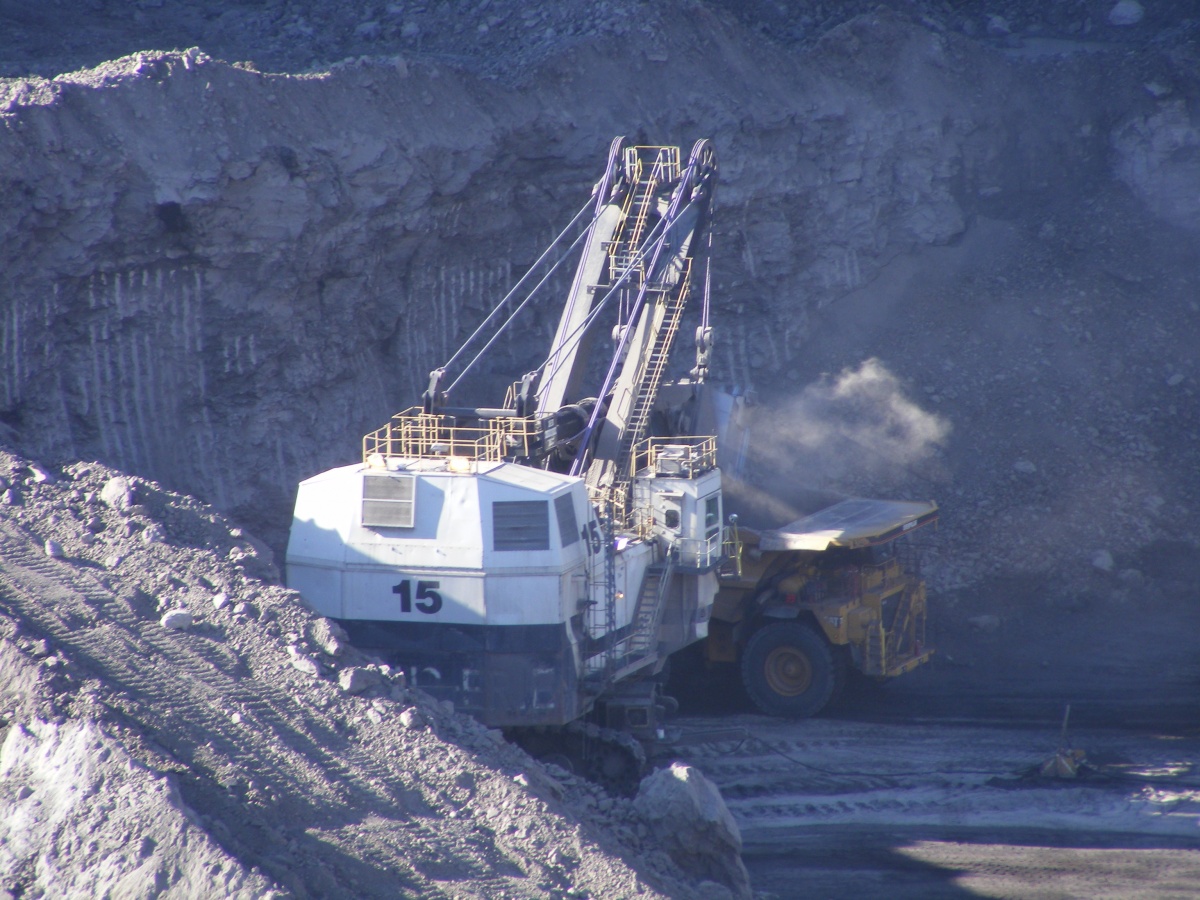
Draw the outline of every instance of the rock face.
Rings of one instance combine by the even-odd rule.
[[[742,843],[739,829],[717,788],[695,767],[676,763],[668,768],[659,770],[643,780],[634,802],[635,807],[648,824],[653,835],[682,869],[725,886],[738,898],[751,897],[748,876],[740,855]]]
[[[19,423],[22,449],[47,458],[96,458],[214,500],[282,548],[294,484],[303,476],[355,459],[359,436],[418,398],[432,368],[442,365],[590,192],[612,135],[626,126],[628,103],[656,111],[649,140],[714,139],[722,162],[719,267],[713,320],[729,323],[713,353],[722,378],[743,385],[772,378],[798,358],[816,312],[863,285],[898,254],[954,242],[977,212],[1027,192],[1071,183],[1107,142],[1089,123],[1101,111],[1046,101],[1042,81],[958,36],[929,30],[887,14],[861,16],[831,30],[802,57],[758,40],[755,33],[712,13],[653,16],[654,35],[626,34],[619,57],[601,33],[517,88],[428,63],[376,57],[304,77],[266,74],[216,61],[201,52],[139,54],[71,75],[0,84],[0,169],[6,202],[0,210],[0,291],[11,313],[0,320],[0,344],[10,356],[0,386],[0,416]],[[497,405],[493,387],[543,360],[558,310],[543,305],[462,384],[462,400]],[[659,78],[658,46],[684,47]]]

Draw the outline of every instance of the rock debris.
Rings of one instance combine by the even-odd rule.
[[[98,463],[70,464],[30,489],[27,503],[0,515],[0,887],[13,896],[147,895],[256,897],[379,896],[444,896],[442,884],[453,879],[463,897],[701,897],[703,880],[661,854],[634,805],[556,767],[552,774],[498,734],[407,687],[402,673],[355,650],[336,625],[309,612],[281,585],[271,556],[211,507],[136,476],[117,475]],[[139,526],[128,532],[129,510],[100,497],[114,481],[137,496]],[[0,451],[0,470],[28,467],[28,461]],[[152,524],[162,527],[164,540],[146,543],[138,535]],[[734,896],[748,896],[745,884],[733,884]],[[63,552],[46,555],[48,541]]]

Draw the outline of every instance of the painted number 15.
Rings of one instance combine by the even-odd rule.
[[[426,614],[436,614],[442,607],[443,603],[441,595],[437,590],[441,582],[420,580],[416,582],[416,610]],[[404,580],[392,587],[392,592],[400,597],[400,612],[405,614],[413,612],[413,582],[409,580]]]

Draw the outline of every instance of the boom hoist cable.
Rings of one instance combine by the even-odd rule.
[[[563,256],[559,258],[496,330],[484,345],[466,365],[456,379],[442,392],[442,396],[448,396],[505,331],[570,255],[589,234],[586,230],[576,237]],[[540,375],[553,361],[554,356],[570,348],[578,342],[595,321],[606,306],[609,300],[635,271],[640,263],[644,261],[646,248],[640,248],[630,263],[602,298],[589,313],[583,323],[568,336],[568,343],[559,347],[530,374]],[[434,370],[434,374],[443,373],[465,348],[482,331],[482,324],[446,365]],[[497,306],[489,318],[511,298],[515,288]]]
[[[446,390],[447,395],[453,390],[528,304],[570,254],[584,239],[587,235],[587,231],[583,231],[574,240],[564,255],[558,259],[522,301],[494,333],[480,350],[463,369],[459,375]]]
[[[585,240],[590,243],[599,220],[607,208],[621,192],[622,181],[618,163],[625,145],[625,139],[619,136],[611,144],[605,173],[593,188],[592,196],[578,211],[567,225],[446,363],[431,373],[429,389],[425,392],[424,407],[426,412],[433,412],[455,388],[572,253]],[[447,370],[492,323],[495,318],[583,218],[590,208],[592,212],[591,219],[567,249],[529,292],[521,303],[495,331],[485,345],[471,360],[450,386],[443,391],[440,386]],[[568,309],[574,306],[582,272],[578,271],[568,302]],[[536,371],[525,376],[525,382],[536,385]],[[517,414],[526,414],[525,404],[518,402]]]
[[[447,371],[494,320],[576,225],[594,203],[590,198],[538,258],[497,304],[445,364],[431,371],[429,387],[423,396],[425,412],[434,412],[444,401],[448,395],[512,321],[516,314],[524,308],[564,261],[569,257],[570,253],[588,233],[586,227],[575,239],[565,253],[559,257],[503,324],[495,331],[485,346],[470,362],[448,388],[442,389],[441,384]],[[594,216],[588,228],[595,220]]]
[[[568,342],[556,348],[534,371],[539,374],[551,366],[555,358],[578,342],[595,321],[610,299],[633,273],[644,259],[646,250],[642,248],[598,303],[592,309],[582,324],[568,335]],[[459,376],[447,390],[447,394],[458,384],[470,369],[492,345],[568,256],[581,243],[588,233],[584,231],[573,242],[567,251],[535,286],[530,293],[496,331],[485,345],[467,365]]]
[[[706,245],[704,253],[704,280],[701,311],[701,322],[695,332],[696,364],[690,373],[695,382],[702,384],[706,381],[710,362],[710,357],[713,339],[713,331],[710,322],[711,262],[713,233],[710,225],[706,238]]]
[[[605,293],[601,300],[593,307],[584,321],[567,335],[567,339],[553,350],[551,354],[538,368],[539,372],[552,367],[557,358],[573,349],[596,320],[613,296],[618,296],[618,292],[639,268],[657,235],[657,229],[662,227],[661,221],[651,233],[645,245],[638,249],[628,264]]]

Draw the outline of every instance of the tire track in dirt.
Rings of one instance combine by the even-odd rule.
[[[193,651],[188,642],[204,639],[196,635],[166,632],[156,619],[139,618],[120,597],[108,592],[69,562],[55,561],[4,525],[0,545],[7,566],[0,578],[21,614],[51,636],[56,644],[109,684],[118,685],[124,713],[133,715],[185,764],[192,765],[209,750],[235,759],[240,767],[283,786],[300,771],[311,774],[311,763],[306,755],[291,751],[288,759],[264,758],[252,733],[230,721],[227,706],[241,702],[257,709],[272,729],[301,724],[282,710],[291,701],[268,685],[256,685],[266,696],[254,695]],[[99,608],[102,619],[85,625],[75,619]]]
[[[105,702],[116,715],[158,745],[175,762],[169,767],[196,782],[184,795],[199,812],[224,822],[235,843],[250,848],[250,856],[285,884],[284,861],[270,856],[282,834],[277,826],[281,819],[299,825],[328,819],[331,810],[352,806],[371,809],[376,828],[334,826],[339,842],[358,867],[373,859],[386,870],[386,860],[403,858],[394,829],[399,826],[428,848],[411,860],[411,868],[434,880],[447,874],[445,860],[454,859],[457,876],[465,864],[439,831],[420,819],[427,806],[398,770],[342,734],[334,717],[305,704],[297,693],[288,692],[288,658],[268,662],[239,655],[227,633],[168,632],[156,619],[106,587],[76,561],[51,559],[33,538],[11,524],[0,522],[0,601],[62,651],[77,679],[96,678],[112,689]],[[470,874],[476,897],[500,896],[508,889],[509,879],[495,873],[514,869],[500,849],[477,847],[491,861]],[[395,871],[396,884],[422,896],[403,871]],[[252,676],[251,669],[278,668],[276,679]],[[225,668],[246,668],[242,681]],[[224,640],[226,644],[202,645],[205,640]]]
[[[745,741],[691,747],[686,756],[718,784],[742,830],[747,848],[783,845],[827,827],[888,828],[903,833],[925,829],[959,829],[965,833],[1021,833],[1040,829],[1077,835],[1122,834],[1200,842],[1200,775],[1193,760],[1200,758],[1200,737],[1154,739],[1141,732],[1078,730],[1069,738],[1095,761],[1077,782],[1034,778],[1039,765],[1054,754],[1061,738],[1056,729],[1006,729],[993,725],[955,726],[888,724],[823,719],[791,722],[744,715],[736,720],[747,730]],[[727,719],[689,719],[687,724],[700,729],[729,723]]]

